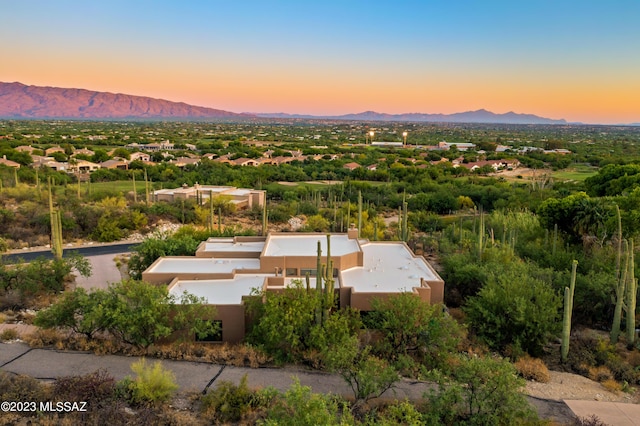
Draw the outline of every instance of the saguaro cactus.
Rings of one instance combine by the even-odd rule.
[[[60,211],[58,209],[54,209],[52,192],[51,185],[51,178],[49,177],[48,181],[49,203],[50,215],[51,237],[51,247],[53,255],[57,259],[61,259],[63,255],[63,249],[62,228]]]
[[[362,229],[362,195],[360,189],[358,192],[358,237],[362,236],[361,235]]]
[[[628,247],[628,243],[626,240],[623,242],[625,254],[625,262],[621,277],[618,282],[615,288],[615,297],[616,302],[614,310],[614,315],[610,337],[611,343],[615,344],[618,340],[623,306],[628,272],[629,271],[630,255]]]
[[[635,342],[635,318],[636,308],[637,286],[638,282],[635,276],[634,253],[634,246],[633,239],[630,239],[629,244],[630,257],[628,278],[627,287],[627,294],[625,306],[626,310],[626,323],[627,345],[628,349],[632,349]]]
[[[266,236],[267,234],[268,217],[267,210],[267,205],[266,198],[263,204],[262,219],[262,236]]]
[[[575,287],[577,266],[578,264],[577,260],[573,260],[572,265],[572,269],[570,287],[565,287],[564,296],[564,311],[562,335],[561,354],[562,362],[566,362],[569,350],[573,302]]]

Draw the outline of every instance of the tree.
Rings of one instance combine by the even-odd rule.
[[[106,301],[107,295],[105,291],[98,290],[88,294],[83,288],[76,288],[75,290],[65,293],[52,305],[48,309],[40,310],[37,314],[34,322],[38,327],[47,328],[68,328],[77,333],[84,334],[89,339],[93,338],[94,334],[104,329],[106,325],[103,321],[100,314],[96,308]]]
[[[146,348],[161,338],[166,337],[177,331],[186,330],[201,336],[213,333],[216,327],[215,323],[205,320],[214,316],[215,310],[213,306],[203,305],[207,302],[185,292],[179,302],[175,296],[169,295],[166,286],[159,286],[151,285],[142,281],[130,280],[124,280],[109,287],[107,300],[96,309],[102,309],[102,314],[108,330],[122,341],[139,347]]]
[[[106,290],[96,290],[88,295],[80,288],[64,295],[48,309],[39,313],[36,320],[40,326],[47,328],[66,327],[91,337],[99,330],[107,331],[123,342],[142,348],[146,348],[158,340],[177,332],[187,332],[191,335],[195,334],[202,337],[217,331],[217,324],[206,320],[215,317],[215,307],[206,304],[205,300],[185,292],[180,298],[168,294],[166,286],[155,286],[141,281],[131,280],[124,280],[111,286]]]
[[[509,346],[514,350],[523,350],[534,356],[539,355],[551,335],[557,334],[559,324],[557,320],[561,301],[549,284],[531,276],[529,265],[522,263],[504,265],[504,270],[490,273],[487,283],[476,296],[469,299],[464,309],[472,330],[493,349],[502,350]]]
[[[426,415],[425,424],[462,424],[495,425],[527,424],[536,420],[537,416],[520,390],[525,384],[523,379],[517,377],[515,369],[509,362],[498,358],[470,356],[460,356],[451,377],[446,377],[439,374],[435,375],[439,385],[439,389],[430,391],[425,397],[429,400],[428,411]]]
[[[268,292],[250,302],[249,311],[254,315],[255,325],[247,337],[249,343],[260,345],[267,352],[272,355],[279,361],[286,362],[299,360],[305,357],[309,351],[321,352],[332,345],[336,345],[353,335],[360,327],[359,316],[350,310],[342,310],[331,313],[325,321],[320,322],[316,321],[317,313],[322,311],[324,304],[324,293],[313,289],[307,290],[299,280],[293,286],[285,288],[282,292]]]
[[[342,340],[340,344],[328,346],[323,353],[323,357],[330,371],[336,371],[351,387],[355,401],[352,407],[353,412],[370,399],[380,397],[383,393],[392,388],[399,377],[398,372],[384,360],[371,354],[371,346],[360,347],[358,336],[352,336]]]
[[[422,301],[419,297],[409,292],[404,292],[385,299],[372,299],[372,310],[369,314],[369,327],[378,330],[382,333],[382,338],[374,347],[375,351],[383,358],[402,364],[407,363],[412,359],[429,369],[441,366],[448,356],[455,351],[463,332],[455,320],[446,314],[440,304],[431,305]]]

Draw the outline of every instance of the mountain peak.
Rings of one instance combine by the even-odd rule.
[[[84,89],[29,86],[19,82],[8,83],[0,82],[0,117],[19,118],[59,118],[106,119],[206,119],[242,117],[246,115],[210,108],[194,106],[181,102],[175,102],[147,97],[86,90]]]

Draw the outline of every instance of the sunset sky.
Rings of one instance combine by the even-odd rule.
[[[372,110],[389,113],[454,113],[484,108],[500,114],[511,111],[589,123],[640,123],[640,0],[397,0],[393,1],[353,0],[157,1],[115,0],[0,0],[0,81],[60,87],[71,87],[155,97],[236,112],[280,112],[322,115],[334,115]]]

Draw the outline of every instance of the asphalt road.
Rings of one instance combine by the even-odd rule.
[[[132,243],[120,243],[103,245],[72,247],[65,248],[63,256],[68,255],[73,252],[76,252],[83,256],[87,257],[130,252],[132,247],[140,243]],[[50,250],[26,251],[14,252],[2,255],[2,261],[5,263],[16,263],[20,261],[29,262],[40,257],[47,259],[52,259],[52,254]]]

